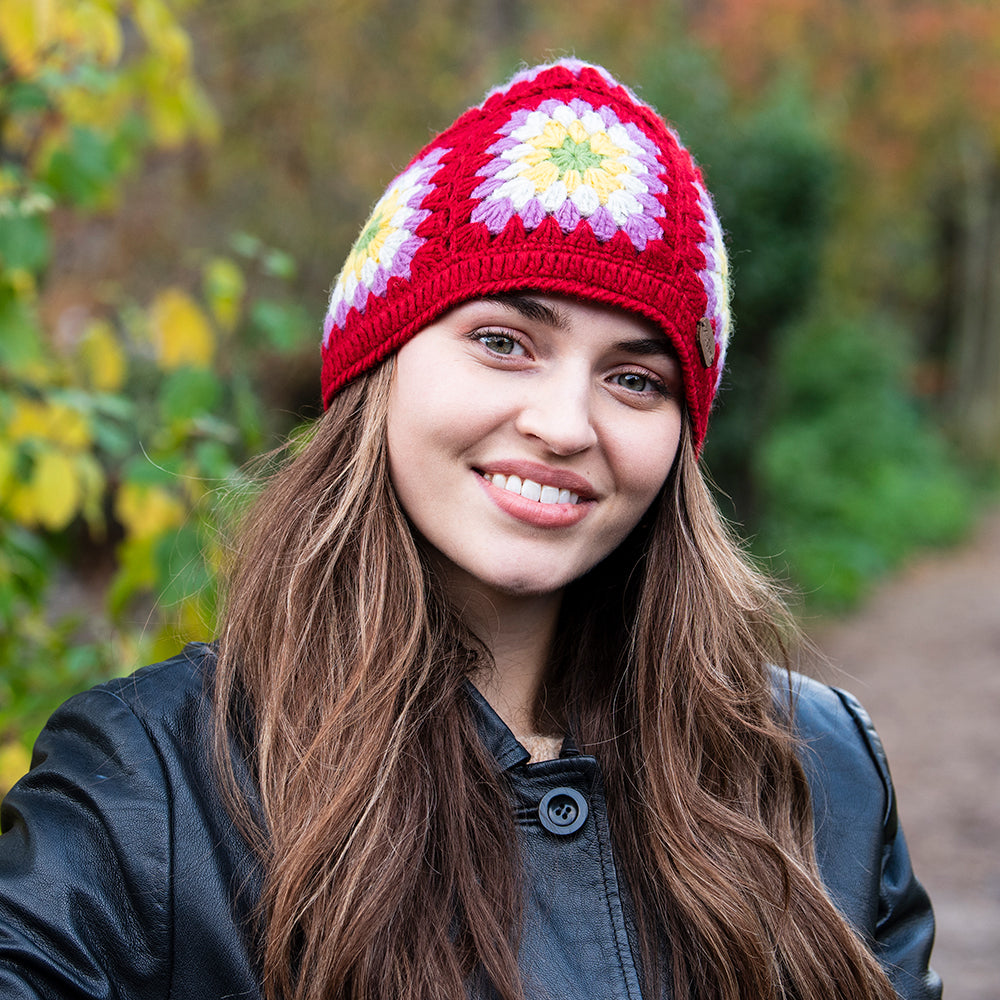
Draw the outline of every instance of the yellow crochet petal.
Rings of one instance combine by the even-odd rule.
[[[532,184],[538,192],[544,190],[559,179],[559,170],[550,160],[546,160],[524,172],[522,176]]]
[[[621,189],[622,185],[603,168],[589,168],[584,175],[584,182],[596,192],[602,204],[606,203],[609,196],[614,192]]]
[[[590,147],[593,152],[605,157],[618,158],[624,156],[625,152],[622,148],[616,145],[605,132],[599,132],[590,136]]]
[[[530,152],[526,153],[518,159],[518,165],[535,166],[541,163],[549,161],[552,152],[551,149],[547,148],[537,148]]]
[[[579,119],[576,119],[569,124],[567,131],[570,137],[575,143],[580,144],[588,139],[588,132]],[[592,143],[590,148],[594,149]]]
[[[556,121],[550,120],[546,124],[541,135],[532,141],[532,144],[541,147],[545,147],[553,149],[561,147],[567,136],[567,130],[563,125]]]

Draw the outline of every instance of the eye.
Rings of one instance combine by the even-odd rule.
[[[476,339],[486,347],[492,353],[505,356],[522,355],[526,353],[524,348],[516,338],[508,334],[494,331],[476,334]]]
[[[653,392],[666,395],[666,389],[663,383],[649,374],[638,372],[621,372],[612,376],[612,382],[631,392],[642,394]]]

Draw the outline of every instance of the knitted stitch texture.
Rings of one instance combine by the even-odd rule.
[[[324,327],[322,385],[325,405],[343,385],[391,353],[450,308],[475,297],[509,291],[532,291],[567,295],[623,308],[650,320],[664,331],[679,356],[694,439],[700,450],[724,361],[730,326],[728,268],[721,227],[697,166],[678,138],[653,109],[600,67],[570,59],[522,71],[467,112],[416,155],[376,204],[335,283]]]

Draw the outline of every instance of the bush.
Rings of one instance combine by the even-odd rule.
[[[875,317],[847,317],[826,312],[788,330],[775,357],[776,395],[769,410],[769,429],[757,449],[755,464],[762,492],[760,532],[755,546],[763,553],[774,553],[809,601],[821,607],[842,608],[856,602],[872,581],[887,572],[914,548],[957,541],[969,526],[972,507],[970,490],[943,442],[915,403],[905,380],[909,365],[904,336],[888,321]]]

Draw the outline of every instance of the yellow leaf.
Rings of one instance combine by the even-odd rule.
[[[87,383],[93,388],[100,391],[113,392],[121,388],[125,378],[127,367],[126,356],[113,329],[109,323],[103,320],[97,320],[90,324],[80,341],[78,348],[78,356],[83,366]]]
[[[0,5],[0,46],[19,74],[29,76],[37,70],[44,51],[53,40],[55,25],[55,0],[4,0]]]
[[[113,11],[104,5],[83,0],[74,0],[71,6],[73,18],[69,40],[74,43],[77,49],[92,54],[99,62],[109,66],[118,62],[122,49],[122,35],[118,19]]]
[[[215,346],[213,333],[207,317],[191,297],[178,288],[168,288],[157,295],[152,305],[150,317],[154,347],[159,365],[166,370],[173,370],[182,366],[209,367],[213,358]]]
[[[52,442],[72,451],[82,450],[88,447],[92,439],[90,429],[86,419],[80,412],[63,403],[31,400],[22,398],[15,401],[11,420],[7,428],[7,439],[16,442],[33,439]]]
[[[30,485],[33,495],[34,518],[37,523],[52,531],[60,530],[68,525],[78,510],[81,498],[81,485],[72,459],[61,451],[47,450],[37,455]]]
[[[136,0],[134,8],[137,22],[151,50],[162,53],[174,67],[180,69],[186,67],[190,60],[190,39],[179,25],[166,4],[159,0]]]
[[[30,768],[30,755],[25,747],[19,742],[10,741],[0,744],[0,796],[4,795]]]
[[[69,406],[59,403],[50,403],[49,408],[48,439],[72,451],[82,450],[88,447],[92,439],[90,428],[86,418],[78,411]]]
[[[14,483],[16,454],[14,449],[5,440],[0,439],[0,502],[7,493],[9,487]]]
[[[159,486],[126,482],[118,491],[115,501],[115,513],[130,539],[143,539],[152,538],[181,525],[185,516],[185,507],[178,498]]]
[[[6,429],[6,435],[10,441],[15,442],[44,437],[48,422],[48,409],[46,404],[32,400],[20,398],[15,400],[13,407],[13,413]]]
[[[215,319],[225,330],[232,331],[236,324],[245,289],[245,280],[241,270],[230,258],[214,257],[205,267],[203,277],[205,296]]]
[[[30,527],[36,524],[34,504],[34,491],[29,484],[14,481],[11,485],[6,501],[6,512],[15,523]]]

